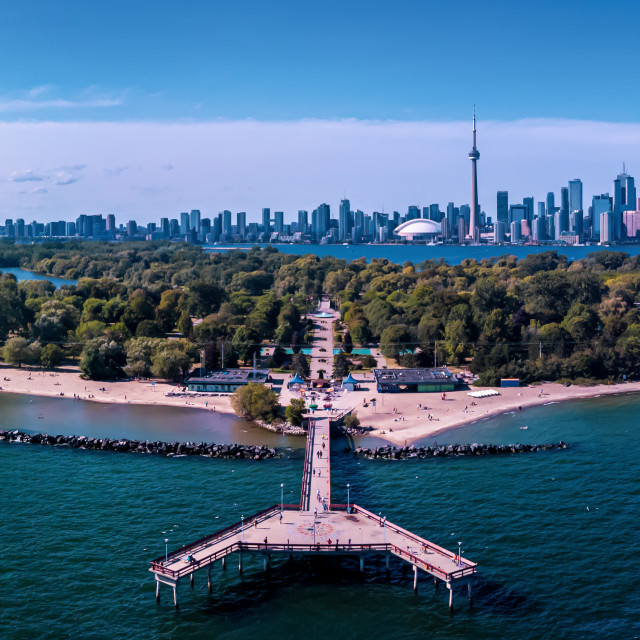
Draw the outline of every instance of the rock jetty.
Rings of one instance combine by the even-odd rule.
[[[275,449],[259,445],[228,444],[228,445],[208,443],[174,442],[170,443],[159,441],[100,438],[95,438],[83,436],[71,436],[40,434],[30,434],[17,430],[0,430],[0,441],[19,442],[42,445],[59,446],[82,449],[162,455],[163,456],[203,456],[213,458],[260,460],[278,458],[282,455]]]
[[[389,445],[372,449],[359,447],[354,450],[354,456],[369,459],[391,459],[395,460],[408,459],[428,459],[440,457],[471,456],[512,454],[564,449],[570,446],[566,443],[561,441],[557,443],[535,444],[512,444],[502,445],[474,443],[465,445],[455,444],[420,447],[410,446],[399,448]]]

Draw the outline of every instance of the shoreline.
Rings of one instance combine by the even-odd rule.
[[[545,383],[533,386],[496,389],[500,395],[475,400],[466,393],[483,389],[474,387],[447,393],[444,402],[439,393],[372,394],[367,387],[368,380],[362,380],[363,389],[349,395],[362,426],[372,426],[372,430],[366,432],[365,437],[375,437],[397,446],[403,446],[506,413],[548,404],[607,395],[640,393],[640,382],[567,387],[557,383]],[[66,367],[51,371],[4,366],[0,367],[0,393],[9,393],[82,400],[92,402],[192,408],[237,417],[231,406],[230,396],[166,396],[180,391],[178,385],[153,380],[99,381],[81,380],[78,367]],[[376,397],[376,409],[369,401]],[[365,399],[369,402],[367,407],[362,407]]]
[[[525,410],[529,408],[559,403],[579,399],[587,399],[610,395],[640,393],[640,382],[628,382],[619,384],[586,386],[573,385],[569,387],[556,383],[547,383],[528,387],[506,388],[497,389],[500,395],[481,399],[475,399],[467,396],[468,390],[447,393],[447,400],[443,403],[440,398],[440,394],[430,394],[426,399],[430,401],[430,409],[426,412],[435,417],[430,422],[426,415],[415,415],[420,413],[414,408],[403,415],[400,407],[396,415],[398,421],[387,427],[375,424],[373,431],[368,431],[366,435],[383,439],[398,446],[410,445],[420,440],[436,436],[454,429],[465,427],[483,420],[507,413],[522,411],[524,417]],[[373,416],[368,411],[366,419],[360,409],[355,407],[362,424],[378,423],[382,420],[370,420]],[[413,402],[418,397],[425,401],[425,394],[402,394],[412,397]],[[395,401],[398,396],[393,396],[394,405],[401,404]],[[465,405],[468,409],[468,413],[462,413]],[[382,415],[378,413],[374,416],[378,419]],[[469,388],[480,391],[484,388]],[[390,412],[384,416],[395,415]],[[472,407],[471,402],[477,403]]]

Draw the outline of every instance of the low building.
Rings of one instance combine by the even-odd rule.
[[[206,371],[202,376],[199,370],[197,375],[192,375],[185,380],[185,384],[191,392],[233,392],[238,388],[253,382],[256,383],[265,383],[270,381],[269,373],[268,369],[226,369],[222,370]]]
[[[376,382],[378,393],[423,392],[440,392],[453,391],[458,383],[458,378],[445,367],[438,368],[410,369],[375,369],[373,372]]]

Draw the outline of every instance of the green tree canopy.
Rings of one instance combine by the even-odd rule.
[[[236,413],[241,416],[254,420],[258,419],[267,422],[272,422],[277,418],[280,407],[276,393],[264,385],[257,383],[250,383],[235,390],[231,398],[231,403]]]

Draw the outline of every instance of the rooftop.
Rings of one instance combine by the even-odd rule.
[[[256,381],[265,381],[269,375],[269,369],[254,369],[226,369],[222,370],[205,371],[204,375],[199,374],[190,376],[185,381],[189,383],[203,383],[224,384]]]
[[[456,376],[449,371],[445,366],[440,368],[402,369],[378,369],[372,370],[377,383],[400,384],[408,384],[426,382],[457,381]]]

